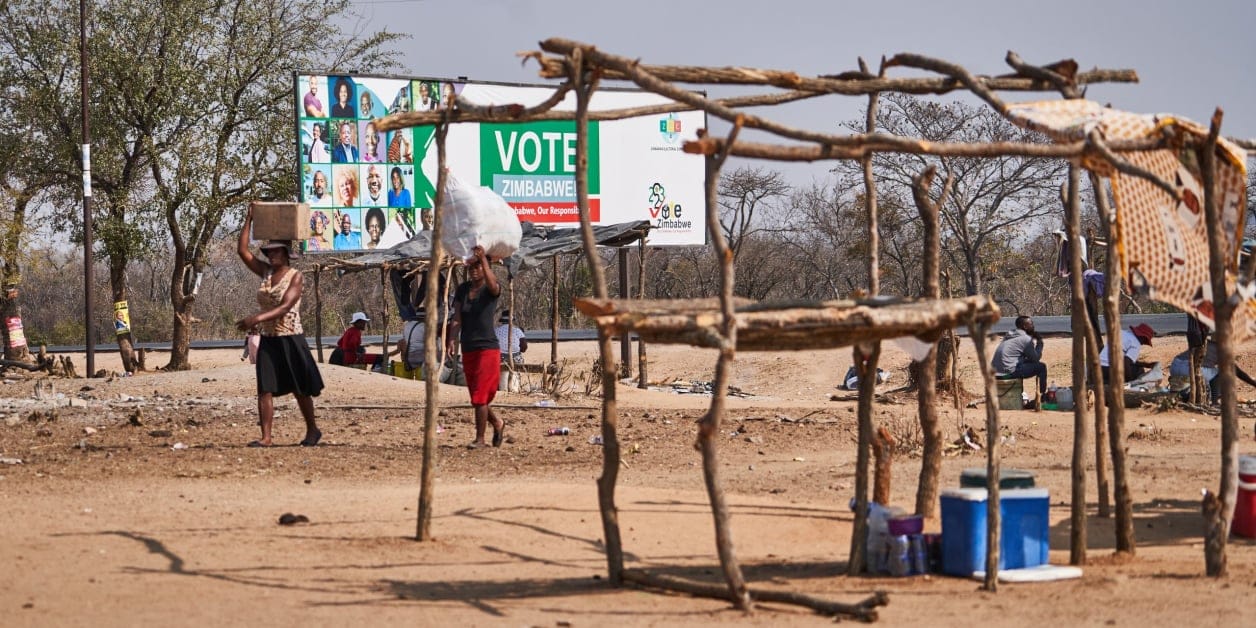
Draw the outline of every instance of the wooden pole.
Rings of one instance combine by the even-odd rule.
[[[505,352],[505,359],[509,375],[506,388],[508,392],[514,380],[515,368],[512,350],[512,340],[515,327],[514,321],[515,291],[513,283],[514,277],[510,274],[507,280],[509,293],[508,300],[508,306],[509,314],[507,322],[508,327],[507,340]]]
[[[868,475],[874,426],[871,415],[876,383],[876,376],[880,351],[879,341],[864,347],[856,345],[853,350],[853,357],[859,377],[855,495],[856,503],[848,565],[848,575],[857,576],[866,570],[866,549],[868,533]],[[861,160],[865,193],[868,247],[867,271],[869,296],[876,296],[879,292],[879,233],[877,213],[877,194],[870,153]],[[869,95],[865,124],[865,133],[875,132],[879,93],[874,91]],[[869,70],[864,60],[859,58],[860,69],[865,73]],[[885,63],[883,58],[880,72],[884,75]]]
[[[1215,327],[1213,340],[1217,343],[1218,373],[1216,380],[1221,392],[1221,437],[1220,484],[1217,495],[1206,494],[1204,501],[1206,574],[1220,578],[1228,574],[1227,544],[1233,518],[1238,487],[1238,423],[1235,386],[1236,382],[1234,335],[1232,317],[1237,301],[1230,298],[1227,282],[1227,272],[1239,256],[1229,250],[1228,235],[1241,238],[1242,234],[1226,234],[1217,195],[1216,147],[1223,111],[1218,107],[1213,114],[1207,143],[1199,150],[1204,196],[1204,208],[1209,244],[1209,271],[1213,298]]]
[[[1121,244],[1123,240],[1115,212],[1100,210],[1100,225],[1109,244],[1105,270],[1106,280],[1104,306],[1108,338],[1106,344],[1109,357],[1109,380],[1104,387],[1108,409],[1108,425],[1109,449],[1112,459],[1115,524],[1114,530],[1116,551],[1132,555],[1136,552],[1133,528],[1133,509],[1127,472],[1124,419],[1124,372],[1121,316],[1119,308],[1123,248]],[[1102,379],[1101,373],[1095,377]]]
[[[983,587],[987,591],[996,592],[998,587],[998,571],[1001,530],[1000,503],[1000,476],[1001,472],[1000,447],[1001,429],[995,379],[987,356],[986,345],[989,323],[983,322],[971,322],[969,326],[970,333],[976,352],[976,356],[983,381],[985,393],[987,453],[987,486],[988,494],[987,505],[986,572]]]
[[[729,380],[732,372],[737,340],[736,320],[734,310],[735,265],[732,252],[719,226],[718,184],[720,170],[727,156],[723,154],[706,158],[705,210],[708,229],[714,253],[720,264],[720,298],[721,320],[718,326],[720,349],[716,365],[710,407],[698,423],[697,446],[702,453],[703,472],[713,516],[718,555],[730,596],[737,608],[747,612],[752,611],[753,603],[734,549],[728,504],[723,490],[718,459],[718,446]],[[729,144],[733,144],[741,126],[734,124]]]
[[[555,254],[552,258],[552,291],[550,321],[551,327],[550,360],[546,370],[546,377],[550,379],[550,384],[557,393],[559,373],[558,368],[558,339],[559,299],[559,255]]]
[[[324,363],[322,332],[322,322],[323,318],[321,294],[321,278],[322,264],[317,264],[314,269],[315,301],[315,339],[317,355],[319,363]]]
[[[929,349],[923,360],[914,366],[917,370],[917,410],[923,438],[923,448],[916,498],[915,513],[932,519],[939,499],[939,482],[944,443],[936,409],[937,387],[937,349],[936,344]],[[936,169],[931,166],[913,178],[913,197],[923,225],[924,253],[922,263],[922,298],[936,300],[940,297],[939,271],[940,267],[940,235],[939,210],[946,201],[953,179],[948,175],[937,203],[930,199],[929,192]]]
[[[611,338],[606,329],[599,327],[599,354],[601,359],[603,392],[601,422],[603,445],[602,475],[597,480],[600,513],[602,518],[609,582],[617,587],[623,583],[623,551],[615,495],[621,452],[617,431],[618,424],[616,390],[616,372]],[[576,96],[575,124],[576,128],[576,190],[583,247],[593,282],[594,295],[603,299],[609,296],[604,270],[600,261],[592,228],[589,205],[588,159],[588,146],[589,102],[597,82],[596,73],[586,73],[582,50],[576,49],[569,57]]]
[[[382,327],[382,354],[380,358],[382,367],[385,373],[390,373],[388,366],[389,340],[390,309],[388,306],[388,299],[391,291],[388,280],[388,271],[386,265],[380,265],[381,294],[381,313],[380,315]]]
[[[425,382],[424,433],[421,467],[421,484],[417,510],[416,537],[418,541],[432,541],[431,527],[434,505],[434,479],[436,471],[436,425],[439,409],[439,377],[441,370],[441,349],[438,345],[437,325],[444,325],[443,307],[438,306],[437,297],[441,287],[439,277],[444,252],[441,242],[444,193],[447,174],[446,161],[446,139],[449,125],[442,123],[435,128],[438,171],[433,211],[433,220],[428,280],[424,301],[425,313],[423,374]],[[448,341],[442,330],[440,345]]]
[[[618,271],[618,276],[621,298],[626,299],[631,298],[631,288],[629,281],[627,247],[618,247],[617,251]],[[631,360],[632,356],[632,342],[630,334],[622,334],[620,340],[620,358],[621,359],[619,378],[629,378],[632,374]]]
[[[648,388],[647,365],[647,354],[646,341],[638,336],[637,344],[638,348],[638,389],[644,389]],[[645,299],[646,269],[646,252],[645,239],[643,236],[638,242],[638,299]]]
[[[1098,505],[1097,516],[1101,518],[1111,517],[1111,490],[1108,476],[1107,461],[1108,431],[1108,401],[1104,391],[1099,353],[1102,349],[1102,333],[1098,327],[1088,327],[1087,342],[1087,356],[1090,374],[1089,381],[1094,400],[1095,460],[1095,470]],[[1101,178],[1093,172],[1088,172],[1096,203],[1097,213],[1102,216],[1108,216],[1110,211],[1108,200]],[[1080,390],[1074,392],[1075,397],[1084,396],[1084,391]],[[1110,256],[1115,253],[1109,246],[1106,255]]]
[[[1083,278],[1082,251],[1080,228],[1080,203],[1081,165],[1072,161],[1069,165],[1065,205],[1066,232],[1069,243],[1069,260],[1071,296],[1071,327],[1076,331],[1072,336],[1072,391],[1083,391],[1085,384],[1087,335],[1090,325],[1086,312]],[[1074,424],[1071,469],[1070,565],[1086,565],[1087,532],[1086,493],[1087,422],[1088,416],[1085,394],[1075,394],[1073,412]]]

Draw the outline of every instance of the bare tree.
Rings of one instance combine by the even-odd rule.
[[[986,293],[991,257],[984,254],[988,246],[998,238],[1033,232],[1041,228],[1041,222],[1056,209],[1057,184],[1066,166],[1059,160],[1021,157],[981,158],[952,157],[940,158],[923,155],[875,153],[874,167],[879,181],[886,183],[886,188],[910,189],[912,175],[932,165],[954,176],[954,186],[949,201],[941,210],[943,226],[943,254],[950,266],[962,275],[966,294]],[[927,141],[970,142],[1046,142],[1039,134],[1014,127],[996,112],[955,102],[944,103],[898,94],[886,94],[879,108],[877,127],[893,135],[919,137]],[[840,178],[858,177],[858,163],[842,162],[834,169]],[[852,120],[844,125],[855,130],[863,128],[863,120]]]
[[[718,191],[721,230],[733,254],[734,260],[738,260],[742,252],[743,244],[746,240],[760,234],[781,232],[788,229],[787,225],[790,221],[789,206],[786,201],[791,190],[780,172],[758,168],[742,167],[721,178]]]

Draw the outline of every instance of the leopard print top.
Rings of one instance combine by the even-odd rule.
[[[290,269],[278,283],[273,283],[273,277],[271,273],[267,273],[257,293],[257,300],[263,311],[274,309],[282,303],[283,297],[289,286],[296,269]],[[299,297],[292,309],[279,319],[265,321],[260,324],[261,335],[270,336],[303,335],[303,331],[299,313],[301,301]]]

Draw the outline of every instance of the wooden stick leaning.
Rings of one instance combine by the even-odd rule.
[[[728,154],[720,154],[706,157],[705,210],[709,236],[720,270],[719,319],[711,328],[711,336],[719,351],[715,369],[711,400],[708,410],[699,421],[696,446],[702,453],[703,473],[714,522],[717,550],[730,597],[737,608],[746,612],[752,611],[753,603],[733,546],[729,510],[720,477],[717,436],[720,430],[737,343],[737,326],[734,305],[735,267],[732,252],[720,227],[718,195],[719,174]],[[727,141],[733,145],[741,129],[740,123],[735,123]]]

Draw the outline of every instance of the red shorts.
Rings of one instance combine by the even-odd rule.
[[[485,349],[463,353],[462,360],[465,377],[470,394],[471,404],[475,406],[491,404],[498,389],[500,364],[500,349]]]

